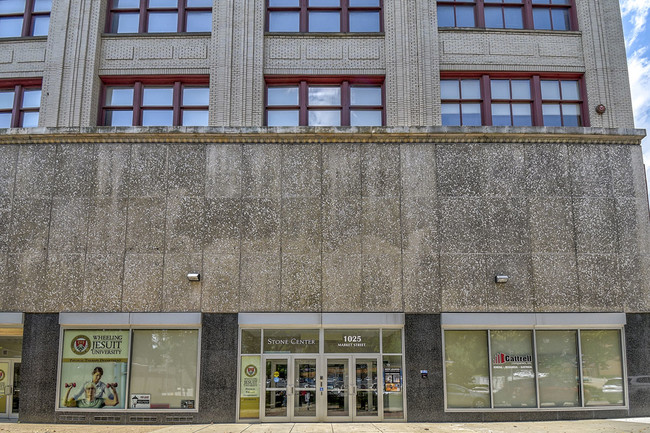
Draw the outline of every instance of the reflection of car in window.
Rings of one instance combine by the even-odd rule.
[[[484,387],[479,387],[471,389],[455,384],[447,384],[447,389],[448,405],[454,407],[473,407],[477,408],[490,407],[488,390]]]
[[[622,378],[613,378],[608,380],[603,386],[602,391],[603,395],[608,402],[612,404],[623,403],[623,382]]]

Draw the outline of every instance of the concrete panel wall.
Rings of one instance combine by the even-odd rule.
[[[159,134],[154,142],[109,143],[83,143],[3,145],[2,203],[0,214],[8,227],[0,241],[2,311],[193,311],[216,312],[261,311],[614,311],[641,312],[650,310],[650,276],[648,272],[650,232],[640,146],[624,144],[561,143],[561,137],[547,136],[544,142],[526,143],[507,136],[458,136],[455,142],[411,140],[417,135],[400,137],[395,143],[390,135],[372,137],[368,142],[342,143],[336,136],[321,133],[304,137],[284,136],[282,142],[254,138],[234,135],[219,136],[226,143],[179,143],[170,135]],[[506,286],[493,283],[497,273],[511,276]],[[187,272],[201,271],[201,282],[187,281]]]

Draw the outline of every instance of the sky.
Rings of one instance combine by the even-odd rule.
[[[648,21],[650,17],[650,0],[619,0],[621,8],[627,53],[628,67],[635,121],[635,127],[647,130],[650,135],[650,25]],[[643,141],[642,145],[646,170],[646,175],[649,179],[650,186],[650,138],[646,137]]]

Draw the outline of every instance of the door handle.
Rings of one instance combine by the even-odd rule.
[[[288,385],[288,391],[291,395],[292,393],[293,395],[294,389],[293,385]]]

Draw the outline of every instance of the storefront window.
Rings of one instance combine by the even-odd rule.
[[[325,353],[379,353],[379,330],[357,329],[329,329],[324,332]]]
[[[240,419],[255,419],[259,418],[260,384],[260,356],[241,356],[240,406],[239,415]]]
[[[402,359],[401,355],[386,355],[383,357],[384,391],[383,396],[384,415],[384,419],[403,419],[404,415],[403,392]]]
[[[577,338],[577,330],[562,331],[536,331],[538,378],[540,407],[573,407],[580,406],[579,380]]]
[[[624,405],[623,369],[622,364],[620,332],[616,330],[584,330],[580,334],[581,338],[582,362],[585,406],[594,406]]]
[[[130,408],[157,409],[194,409],[197,396],[196,389],[198,357],[198,330],[134,330],[131,367]],[[149,400],[149,406],[139,403],[139,400]]]
[[[536,407],[535,373],[533,361],[532,342],[532,331],[491,331],[490,336],[492,352],[492,391],[494,407]]]
[[[261,329],[241,329],[241,354],[259,354],[261,346]]]
[[[61,369],[60,392],[61,399],[59,403],[59,408],[106,409],[121,409],[125,407],[125,393],[127,374],[129,339],[129,330],[65,330],[63,338],[63,347]]]
[[[383,353],[402,353],[402,329],[384,329],[382,332],[382,347]]]
[[[489,383],[489,371],[487,337],[487,331],[445,331],[445,359],[447,394],[447,408],[470,408],[474,407],[481,408],[490,406]]]

